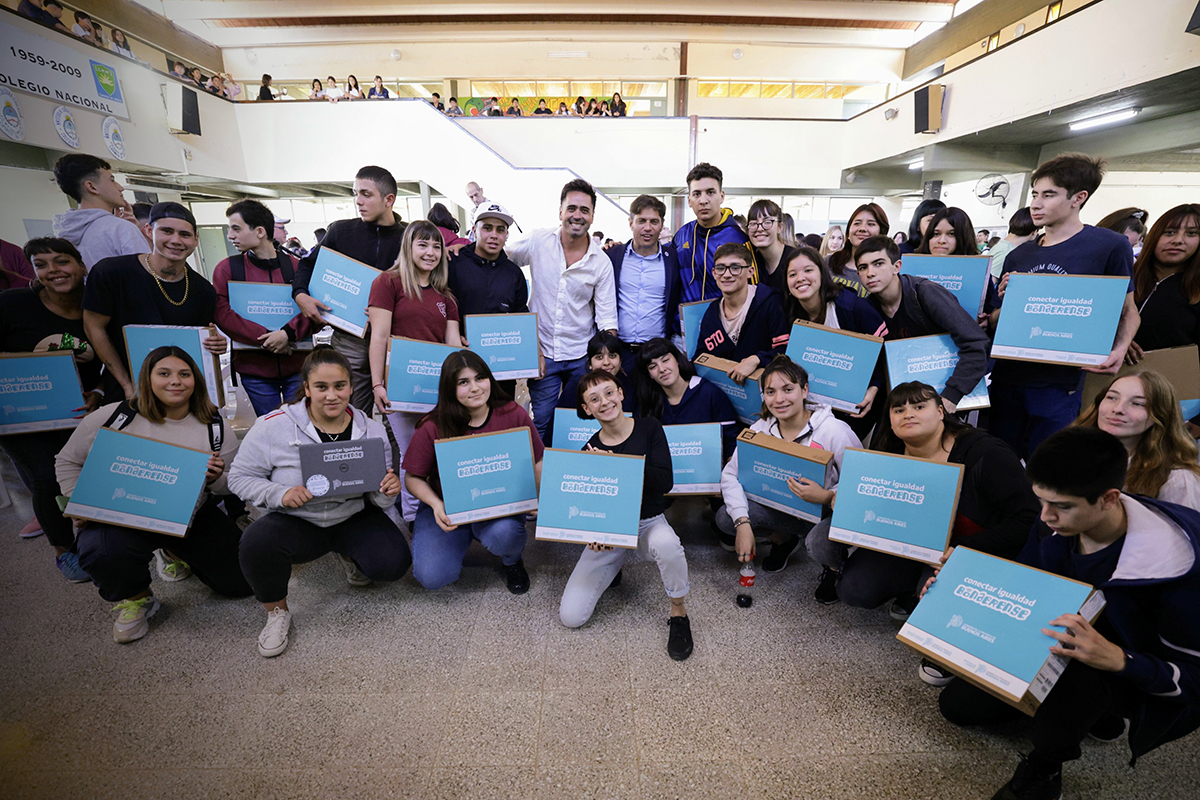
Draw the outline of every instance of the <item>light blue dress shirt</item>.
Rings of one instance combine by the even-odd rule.
[[[664,335],[666,324],[664,307],[666,287],[665,263],[661,247],[651,257],[642,257],[634,251],[632,244],[628,244],[620,272],[621,276],[618,292],[618,333],[621,339],[628,343],[641,343]]]

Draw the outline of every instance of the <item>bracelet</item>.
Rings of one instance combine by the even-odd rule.
[[[385,384],[381,382],[380,383],[374,384],[372,387],[373,390],[384,386]]]
[[[749,524],[750,522],[748,516],[744,516],[734,521],[734,527],[736,528],[743,524]]]

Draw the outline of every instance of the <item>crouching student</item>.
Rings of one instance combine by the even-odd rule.
[[[523,595],[528,589],[531,581],[521,559],[526,539],[526,513],[496,519],[455,525],[449,520],[444,507],[434,445],[435,440],[495,432],[524,427],[529,430],[533,449],[535,479],[539,484],[544,447],[529,415],[503,392],[484,360],[472,351],[462,350],[448,356],[442,365],[437,406],[420,421],[404,458],[405,482],[408,490],[419,502],[414,524],[412,541],[414,578],[427,589],[437,589],[456,581],[461,573],[464,558],[473,538],[500,558],[509,592]]]
[[[1124,491],[1182,505],[1200,512],[1200,469],[1197,444],[1186,428],[1180,407],[1170,383],[1158,372],[1144,371],[1137,374],[1114,378],[1095,398],[1075,422],[1075,426],[1096,427],[1117,437],[1125,447],[1129,457]]]
[[[788,341],[790,329],[784,314],[781,295],[765,284],[750,285],[753,269],[751,252],[742,244],[728,243],[716,248],[713,274],[722,298],[710,304],[701,320],[696,355],[705,353],[737,363],[728,375],[739,384],[743,384],[752,373],[778,355],[783,353]]]
[[[668,653],[673,660],[687,659],[693,651],[693,641],[684,601],[690,589],[687,564],[682,544],[665,517],[666,495],[673,486],[673,468],[668,444],[660,423],[652,418],[629,419],[622,411],[623,392],[612,375],[604,371],[594,370],[585,375],[578,387],[578,413],[581,418],[594,417],[602,427],[584,446],[583,450],[645,457],[637,555],[642,560],[654,560],[658,565],[670,603]],[[589,620],[600,597],[608,587],[619,585],[627,550],[591,543],[585,548],[567,583],[560,605],[560,619],[567,627],[578,628]]]
[[[1073,427],[1047,438],[1028,460],[1027,475],[1041,504],[1041,521],[1032,532],[1019,560],[1030,566],[1092,585],[1103,591],[1108,604],[1094,625],[1075,613],[1046,620],[1042,632],[1058,641],[1048,651],[1067,660],[1067,667],[1032,718],[1032,751],[994,798],[1057,798],[1061,795],[1063,763],[1081,758],[1080,744],[1087,735],[1109,742],[1122,736],[1129,720],[1129,745],[1133,761],[1157,747],[1193,732],[1200,724],[1200,575],[1197,563],[1200,514],[1182,506],[1122,493],[1128,460],[1126,449],[1116,437],[1094,428]],[[1024,714],[957,677],[941,693],[938,704],[944,717],[957,725],[981,725],[1026,718]]]
[[[212,453],[196,512],[184,538],[148,532],[108,523],[83,522],[76,541],[80,565],[97,584],[102,598],[117,605],[112,637],[119,643],[129,643],[147,635],[150,620],[162,606],[152,592],[149,564],[158,549],[168,549],[190,565],[190,571],[217,593],[231,597],[245,597],[252,593],[237,562],[239,527],[217,507],[217,494],[227,494],[226,469],[238,450],[238,442],[211,401],[195,361],[181,348],[166,345],[150,352],[142,363],[137,379],[135,400],[105,405],[84,418],[56,458],[56,473],[63,495],[71,496],[98,431],[106,426],[164,443]]]
[[[1002,558],[1013,559],[1019,554],[1037,517],[1038,504],[1016,454],[1002,441],[946,413],[941,397],[933,387],[916,381],[896,385],[887,399],[888,416],[877,449],[916,458],[963,465],[963,478],[949,548],[961,545]],[[889,612],[894,619],[905,620],[917,602],[917,592],[933,570],[924,563],[859,547],[847,559],[847,546],[828,541],[821,551],[824,568],[816,599],[823,603],[843,602],[854,607],[875,608],[895,597]],[[917,673],[924,682],[937,686],[946,685],[951,676],[931,661],[922,662]]]
[[[828,406],[808,403],[808,375],[804,369],[785,355],[770,361],[759,380],[763,401],[762,417],[749,430],[766,433],[792,443],[829,451],[833,455],[824,487],[808,479],[788,479],[789,488],[804,501],[828,507],[835,493],[845,447],[861,447],[861,442],[846,423],[836,419]],[[738,455],[736,451],[722,471],[721,484],[724,507],[716,513],[716,523],[722,534],[721,544],[724,549],[737,552],[739,562],[753,561],[758,539],[774,543],[762,562],[763,571],[774,573],[785,569],[790,558],[801,546],[803,534],[814,542],[827,541],[829,521],[828,513],[813,534],[814,524],[748,499],[738,479]]]
[[[287,650],[291,616],[287,601],[287,589],[293,564],[310,562],[332,551],[337,555],[350,586],[366,586],[375,581],[394,581],[402,577],[411,563],[410,550],[401,532],[383,510],[393,505],[402,485],[391,465],[386,433],[382,425],[351,405],[352,388],[350,364],[342,354],[328,347],[317,347],[305,360],[300,370],[303,397],[260,419],[246,435],[230,473],[230,488],[245,501],[267,512],[245,530],[240,545],[240,563],[257,599],[264,605],[269,617],[258,639],[258,652],[265,657],[274,657]],[[372,439],[383,439],[387,470],[377,492],[317,499],[305,486],[300,460],[300,445]]]

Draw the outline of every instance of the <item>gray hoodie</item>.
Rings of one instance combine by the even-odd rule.
[[[328,500],[314,499],[296,509],[282,507],[282,498],[289,488],[304,485],[300,464],[299,445],[321,442],[317,431],[308,415],[304,400],[285,406],[257,420],[242,441],[228,475],[228,489],[245,501],[265,511],[289,514],[308,521],[320,527],[329,527],[344,521],[364,509],[364,496],[378,507],[386,509],[395,503],[395,499],[378,492],[332,498]],[[353,415],[351,440],[370,438],[384,439],[385,466],[391,467],[391,453],[384,427],[355,407],[349,406]]]
[[[150,247],[137,225],[100,209],[75,209],[53,217],[53,227],[55,236],[65,239],[75,245],[80,252],[86,269],[90,271],[99,261],[110,257],[150,253]]]

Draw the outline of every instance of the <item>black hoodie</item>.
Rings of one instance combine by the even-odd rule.
[[[292,297],[302,293],[309,294],[309,284],[320,248],[327,247],[341,254],[383,271],[393,266],[398,257],[404,232],[407,226],[396,214],[393,225],[383,226],[366,222],[359,218],[340,220],[331,223],[321,244],[315,247],[299,261],[299,267],[293,282]]]
[[[965,545],[982,552],[1013,560],[1021,551],[1040,512],[1040,506],[1017,456],[1007,444],[982,430],[970,429],[959,434],[949,454],[949,462],[963,465],[964,473],[953,533],[950,544],[954,546]]]

